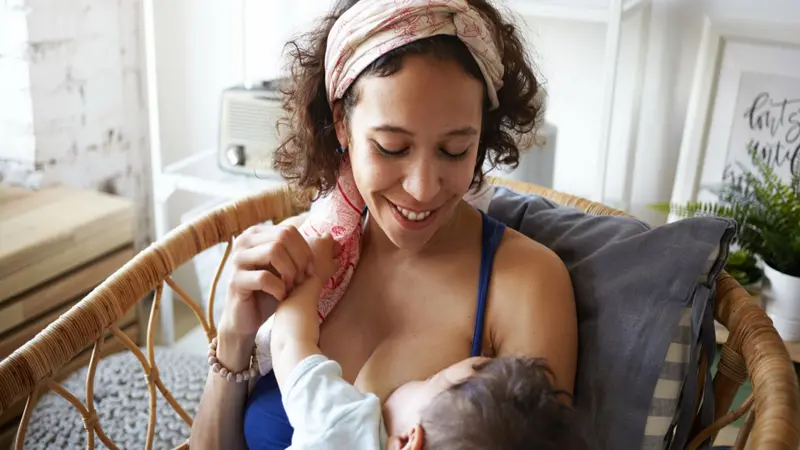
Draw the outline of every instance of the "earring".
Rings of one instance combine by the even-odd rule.
[[[343,146],[340,145],[336,150],[337,153],[340,154],[344,154],[347,150],[347,148]]]

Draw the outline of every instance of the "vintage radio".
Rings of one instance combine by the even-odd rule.
[[[227,89],[222,92],[219,136],[218,163],[225,170],[248,175],[260,176],[273,174],[273,155],[280,142],[276,127],[277,121],[285,113],[282,108],[280,86],[286,79],[266,81],[248,86],[238,86]]]

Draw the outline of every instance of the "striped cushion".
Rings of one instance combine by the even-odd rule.
[[[669,441],[667,434],[676,422],[679,402],[684,380],[687,374],[690,357],[691,341],[692,337],[691,328],[691,319],[692,307],[687,307],[684,311],[678,326],[674,333],[663,364],[654,392],[645,428],[645,435],[642,446],[642,450],[660,450],[665,448],[665,442]],[[698,277],[698,281],[707,279],[719,259],[721,247],[717,246],[711,253],[703,272]]]
[[[686,308],[672,339],[654,391],[653,397],[645,428],[645,436],[642,447],[643,450],[650,450],[663,449],[666,435],[676,416],[677,407],[683,381],[687,371],[690,354],[691,336],[691,308]]]

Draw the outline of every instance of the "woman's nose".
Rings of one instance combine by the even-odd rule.
[[[406,175],[403,185],[405,191],[413,197],[417,201],[423,204],[426,204],[434,199],[441,189],[442,182],[439,168],[437,163],[426,158],[419,158],[410,168]]]

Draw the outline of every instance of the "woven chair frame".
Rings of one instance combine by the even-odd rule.
[[[230,253],[234,238],[250,226],[266,222],[277,223],[308,210],[308,202],[297,200],[298,196],[288,186],[252,195],[219,207],[176,229],[141,252],[68,311],[0,363],[0,414],[27,395],[27,401],[17,432],[15,448],[21,450],[32,410],[43,390],[52,390],[73,405],[81,416],[88,436],[87,449],[93,449],[95,435],[109,450],[118,448],[104,432],[92,400],[96,367],[102,355],[104,336],[110,331],[138,358],[148,382],[150,406],[146,445],[148,450],[153,446],[156,418],[156,391],[160,391],[172,409],[191,427],[193,420],[175,399],[160,378],[154,355],[154,336],[161,296],[165,283],[193,310],[209,341],[217,335],[213,315],[214,294],[219,277]],[[693,450],[709,439],[713,439],[719,430],[746,414],[744,426],[740,430],[734,448],[796,450],[800,441],[798,429],[798,382],[786,347],[764,312],[732,277],[723,273],[717,282],[715,316],[730,332],[721,354],[718,370],[713,383],[716,401],[716,420],[709,428],[695,430],[687,449]],[[211,246],[227,242],[227,247],[214,278],[206,312],[170,278],[174,270]],[[529,184],[491,178],[490,183],[505,186],[518,193],[540,195],[561,205],[574,207],[593,215],[627,215],[621,211],[588,200]],[[85,348],[94,343],[86,380],[86,399],[85,404],[53,379],[54,374]],[[116,324],[136,303],[155,291],[146,332],[146,345],[144,353]],[[753,386],[753,393],[740,408],[728,412],[739,386],[749,377]],[[187,442],[175,448],[189,448]]]

